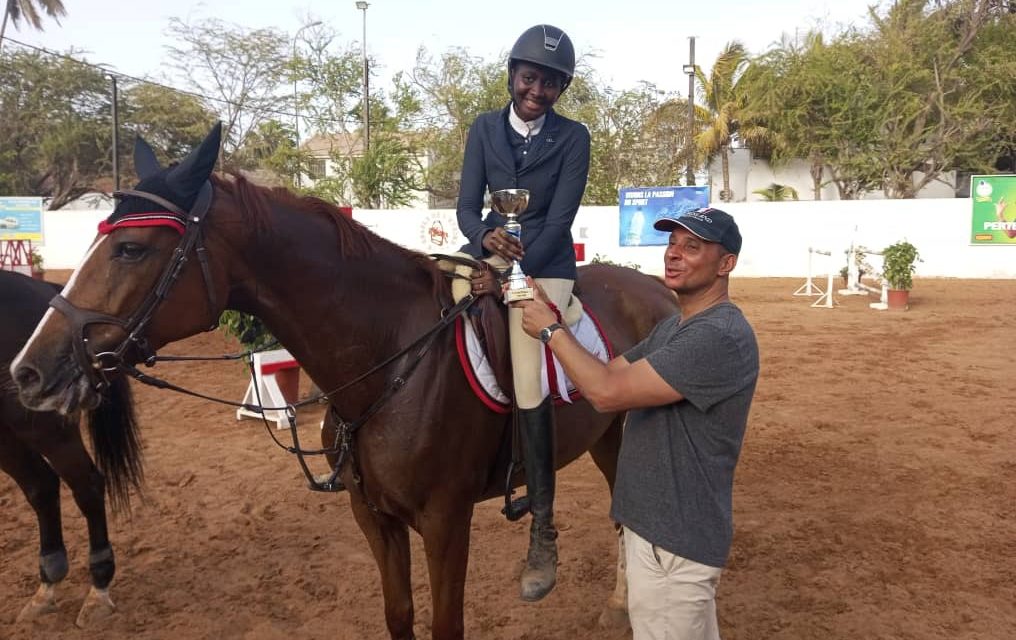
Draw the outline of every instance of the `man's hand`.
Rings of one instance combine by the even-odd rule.
[[[558,321],[557,316],[550,306],[550,301],[545,292],[531,277],[527,277],[527,284],[534,289],[534,299],[514,302],[510,306],[523,310],[523,330],[533,338],[539,338],[540,330]]]
[[[1004,212],[1008,204],[1003,196],[999,198],[999,200],[995,206],[996,216],[999,221],[1005,222]]]

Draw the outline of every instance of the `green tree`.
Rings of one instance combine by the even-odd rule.
[[[792,159],[803,158],[810,163],[814,199],[821,199],[821,189],[828,182],[835,183],[841,199],[854,199],[880,185],[882,180],[882,165],[876,151],[884,99],[875,89],[864,59],[864,44],[853,34],[841,34],[829,45],[820,34],[810,33],[801,42],[784,39],[780,44],[753,61],[754,72],[745,76],[746,90],[755,97],[752,104],[753,116],[766,122],[771,132],[772,161],[777,166]]]
[[[8,22],[17,27],[20,21],[24,20],[35,29],[42,30],[43,24],[40,10],[47,15],[59,22],[59,18],[67,14],[61,0],[6,0],[5,8],[0,25],[0,50],[2,50],[3,40]]]
[[[720,199],[727,202],[734,198],[730,187],[729,152],[735,137],[751,148],[766,148],[772,143],[769,129],[752,117],[753,111],[751,103],[752,95],[748,92],[751,82],[742,83],[742,78],[749,77],[750,59],[742,43],[732,41],[726,45],[715,61],[708,76],[700,69],[696,69],[696,76],[699,82],[699,95],[710,114],[710,120],[705,128],[695,137],[698,150],[707,161],[719,155],[721,160],[723,184]]]
[[[13,195],[39,195],[51,198],[50,207],[56,209],[94,187],[98,179],[109,175],[111,156],[110,93],[106,78],[93,68],[75,62],[67,58],[20,51],[3,53],[0,57],[0,128],[0,189]]]
[[[435,58],[425,48],[419,48],[414,68],[400,81],[399,91],[417,106],[408,114],[419,134],[419,145],[430,154],[429,163],[423,174],[425,187],[441,206],[452,206],[458,194],[459,179],[469,127],[480,113],[504,107],[508,103],[507,84],[507,67],[504,61],[489,62],[471,55],[465,49],[453,48]]]
[[[899,0],[883,15],[871,10],[872,27],[865,39],[868,68],[884,101],[878,149],[884,160],[884,189],[889,198],[910,198],[945,172],[958,167],[988,168],[1001,151],[1004,143],[999,133],[1006,125],[999,120],[1012,109],[989,99],[1001,82],[1008,82],[1011,91],[1012,76],[996,78],[969,64],[978,49],[980,33],[990,20],[991,4],[990,0],[961,0],[939,4],[923,0]]]
[[[243,145],[234,152],[230,159],[230,168],[251,171],[263,171],[269,173],[280,184],[291,187],[299,165],[299,157],[295,142],[295,132],[292,125],[272,119],[260,122],[257,128],[248,134]]]
[[[210,127],[217,119],[215,112],[207,107],[201,99],[193,95],[176,91],[154,83],[140,82],[127,85],[121,93],[121,156],[129,170],[133,171],[132,157],[133,135],[140,135],[151,145],[157,156],[164,165],[182,158],[203,139]]]
[[[306,38],[305,54],[297,56],[292,65],[293,86],[304,87],[297,97],[302,121],[308,122],[315,133],[329,140],[332,175],[317,179],[309,191],[322,198],[366,208],[397,207],[408,205],[423,187],[421,176],[420,150],[410,122],[420,107],[397,74],[391,98],[382,89],[375,86],[370,93],[370,144],[368,149],[362,126],[362,60],[359,48],[350,43],[338,43],[336,34],[328,28],[317,28]],[[306,167],[307,154],[301,152],[297,158]]]
[[[247,137],[264,120],[278,117],[281,105],[291,105],[291,94],[282,82],[291,63],[290,43],[285,35],[275,29],[259,29],[251,30],[216,19],[208,19],[191,23],[172,17],[167,32],[177,45],[168,47],[170,66],[176,69],[184,82],[199,93],[212,97],[223,116],[224,126],[224,158],[228,160],[229,156],[243,145]]]

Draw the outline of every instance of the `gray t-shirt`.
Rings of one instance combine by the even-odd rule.
[[[648,337],[623,355],[630,363],[644,358],[663,379],[684,396],[681,402],[630,411],[623,437],[610,516],[648,541],[672,553],[716,568],[725,566],[732,539],[732,495],[733,479],[759,371],[758,348],[754,332],[737,305],[725,302],[700,312],[681,325],[679,315],[660,322]]]

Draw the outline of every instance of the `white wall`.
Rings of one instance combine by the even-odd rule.
[[[112,208],[107,209],[85,209],[79,210],[63,209],[43,212],[43,223],[44,243],[39,249],[44,261],[43,266],[47,269],[74,269],[84,256],[96,235],[98,223],[110,215]]]
[[[996,278],[1016,278],[1016,245],[998,246],[970,245],[971,206],[970,199],[941,199],[901,200],[765,202],[731,203],[722,207],[737,219],[745,241],[735,275],[743,277],[794,277],[806,274],[809,247],[832,251],[835,271],[846,264],[846,253],[853,241],[876,251],[903,238],[916,245],[924,261],[917,264],[917,277]],[[457,227],[454,210],[403,210],[383,211],[355,209],[354,217],[381,235],[406,246],[426,252],[451,252],[465,243]],[[576,243],[584,243],[587,261],[599,254],[614,262],[638,264],[647,273],[661,274],[663,247],[619,247],[619,216],[617,207],[582,207],[572,228]],[[44,211],[46,245],[41,249],[46,268],[65,269],[75,267],[92,241],[97,224],[109,211]],[[825,270],[824,263],[816,263],[816,270]]]
[[[793,160],[774,168],[767,160],[753,158],[749,149],[737,148],[731,150],[729,167],[731,188],[734,202],[757,202],[763,199],[753,191],[767,188],[773,183],[790,186],[796,189],[801,200],[814,200],[809,161],[803,160]],[[941,180],[933,180],[916,194],[918,199],[954,198],[955,194],[954,184],[956,179],[955,172],[942,173]],[[717,156],[709,166],[709,177],[710,193],[717,199],[723,186],[721,159]],[[828,168],[822,178],[827,182],[821,189],[822,200],[839,200],[839,192],[831,182]],[[882,189],[862,194],[862,199],[869,200],[886,199]],[[918,172],[914,174],[915,183],[924,176]]]

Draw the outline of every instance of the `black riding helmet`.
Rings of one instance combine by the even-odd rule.
[[[569,85],[574,75],[575,65],[575,50],[569,37],[560,29],[550,25],[542,24],[527,29],[517,40],[511,50],[509,58],[509,74],[517,61],[527,62],[549,68],[563,74],[565,78],[562,91]]]

